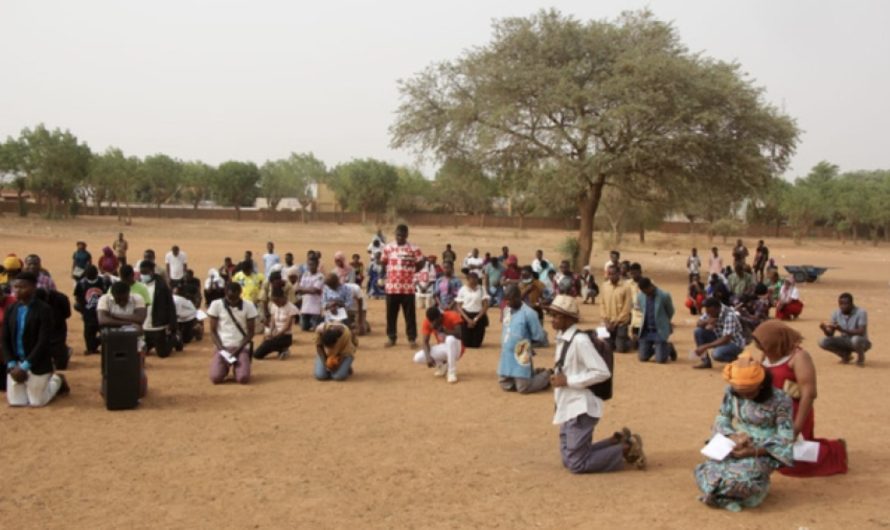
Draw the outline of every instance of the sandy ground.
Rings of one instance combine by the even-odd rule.
[[[370,302],[371,335],[362,339],[354,378],[345,383],[319,383],[312,378],[313,353],[309,334],[298,334],[291,359],[255,362],[252,384],[213,386],[208,382],[209,340],[166,359],[148,358],[149,394],[137,411],[107,412],[99,398],[99,356],[84,357],[79,315],[70,320],[70,342],[77,353],[67,373],[73,392],[42,410],[0,409],[4,450],[0,455],[5,486],[0,494],[0,526],[41,528],[365,528],[575,527],[674,528],[878,528],[890,526],[890,455],[887,451],[890,360],[886,358],[889,250],[821,241],[798,246],[783,240],[767,241],[780,264],[812,263],[834,267],[818,283],[802,286],[805,314],[793,326],[803,332],[818,369],[817,435],[847,438],[851,470],[846,476],[796,480],[774,475],[771,494],[760,508],[736,514],[701,506],[692,474],[722,396],[723,383],[717,369],[705,373],[689,369],[693,319],[682,309],[685,259],[689,245],[708,246],[708,241],[653,235],[644,247],[633,242],[622,247],[624,257],[642,263],[648,276],[671,292],[678,309],[674,339],[682,360],[667,366],[639,363],[632,354],[617,358],[615,398],[608,402],[597,439],[625,425],[643,434],[650,463],[649,471],[628,470],[610,475],[571,476],[559,461],[551,392],[530,396],[502,393],[496,383],[500,325],[494,317],[483,349],[467,353],[461,363],[460,382],[452,387],[414,363],[402,334],[399,347],[385,350],[383,301]],[[39,253],[64,290],[75,239],[86,239],[94,256],[123,228],[130,242],[132,256],[152,246],[161,257],[174,242],[181,246],[201,278],[226,255],[240,257],[246,247],[261,255],[267,238],[275,241],[280,254],[291,249],[300,259],[308,248],[320,248],[328,264],[335,250],[363,253],[374,229],[356,226],[267,224],[136,220],[129,228],[96,217],[56,223],[7,217],[2,229],[3,253]],[[828,317],[840,292],[847,290],[870,312],[873,347],[866,369],[838,365],[833,356],[817,349],[818,322]],[[409,238],[427,252],[439,253],[449,241],[461,257],[472,245],[493,252],[505,243],[526,262],[539,247],[551,258],[567,233],[554,231],[470,230],[417,227]],[[599,310],[584,305],[582,325],[594,326]],[[593,263],[602,264],[606,255],[598,240]]]

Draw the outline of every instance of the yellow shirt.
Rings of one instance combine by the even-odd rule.
[[[637,296],[640,291],[638,285],[634,280],[629,278],[626,283],[630,289],[632,310],[631,313],[631,327],[638,328],[642,326],[643,320],[643,314],[637,302]]]
[[[238,272],[233,277],[233,282],[238,283],[242,286],[241,299],[256,304],[261,293],[264,277],[261,273],[254,273],[250,275],[247,275],[242,272]]]
[[[354,336],[348,327],[340,323],[334,322],[322,324],[316,328],[316,346],[322,346],[325,352],[326,357],[331,357],[335,356],[344,357],[354,356],[358,345],[357,337]],[[322,336],[325,331],[335,327],[342,328],[342,333],[340,337],[333,347],[327,347],[322,344]]]
[[[610,281],[604,283],[600,293],[601,301],[601,317],[622,325],[629,325],[631,321],[631,312],[632,306],[631,293],[630,289],[625,282],[619,281],[618,285],[613,285]]]

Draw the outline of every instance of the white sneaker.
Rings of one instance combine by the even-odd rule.
[[[440,377],[445,376],[445,375],[447,371],[447,365],[443,363],[444,364],[437,364],[434,372],[434,376],[436,377]]]
[[[448,383],[457,383],[458,379],[456,371],[449,371],[447,374],[447,379],[446,379]]]

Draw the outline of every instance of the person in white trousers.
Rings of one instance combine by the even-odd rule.
[[[462,317],[455,311],[441,311],[436,307],[432,307],[426,310],[426,317],[422,325],[423,349],[414,354],[414,363],[423,364],[435,369],[434,375],[440,377],[447,374],[447,382],[452,383],[457,383],[457,364],[464,350],[461,338],[461,329]],[[431,346],[430,339],[434,334],[437,340],[437,344]]]

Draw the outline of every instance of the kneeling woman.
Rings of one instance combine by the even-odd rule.
[[[793,400],[793,427],[795,437],[799,436],[805,440],[814,441],[820,444],[817,462],[807,462],[795,461],[794,467],[783,467],[778,470],[785,476],[804,477],[825,476],[847,472],[847,458],[846,445],[843,440],[831,440],[814,437],[814,413],[813,404],[817,395],[815,366],[809,354],[801,347],[802,335],[788,326],[776,320],[771,320],[761,324],[753,333],[754,343],[764,354],[763,364],[771,375],[773,387],[783,389]]]
[[[462,335],[464,346],[468,348],[479,348],[484,340],[485,332],[489,322],[487,315],[490,297],[480,283],[478,273],[474,271],[470,271],[466,274],[467,284],[460,288],[455,299],[456,306],[462,318]]]
[[[773,388],[770,376],[759,363],[746,355],[724,368],[724,377],[730,386],[726,389],[721,407],[714,424],[713,431],[732,439],[736,445],[732,452],[722,461],[710,460],[697,466],[695,470],[696,481],[703,494],[700,500],[709,505],[735,511],[760,505],[767,495],[772,471],[783,465],[792,466],[792,447],[793,433],[792,406],[790,398],[781,391]]]

